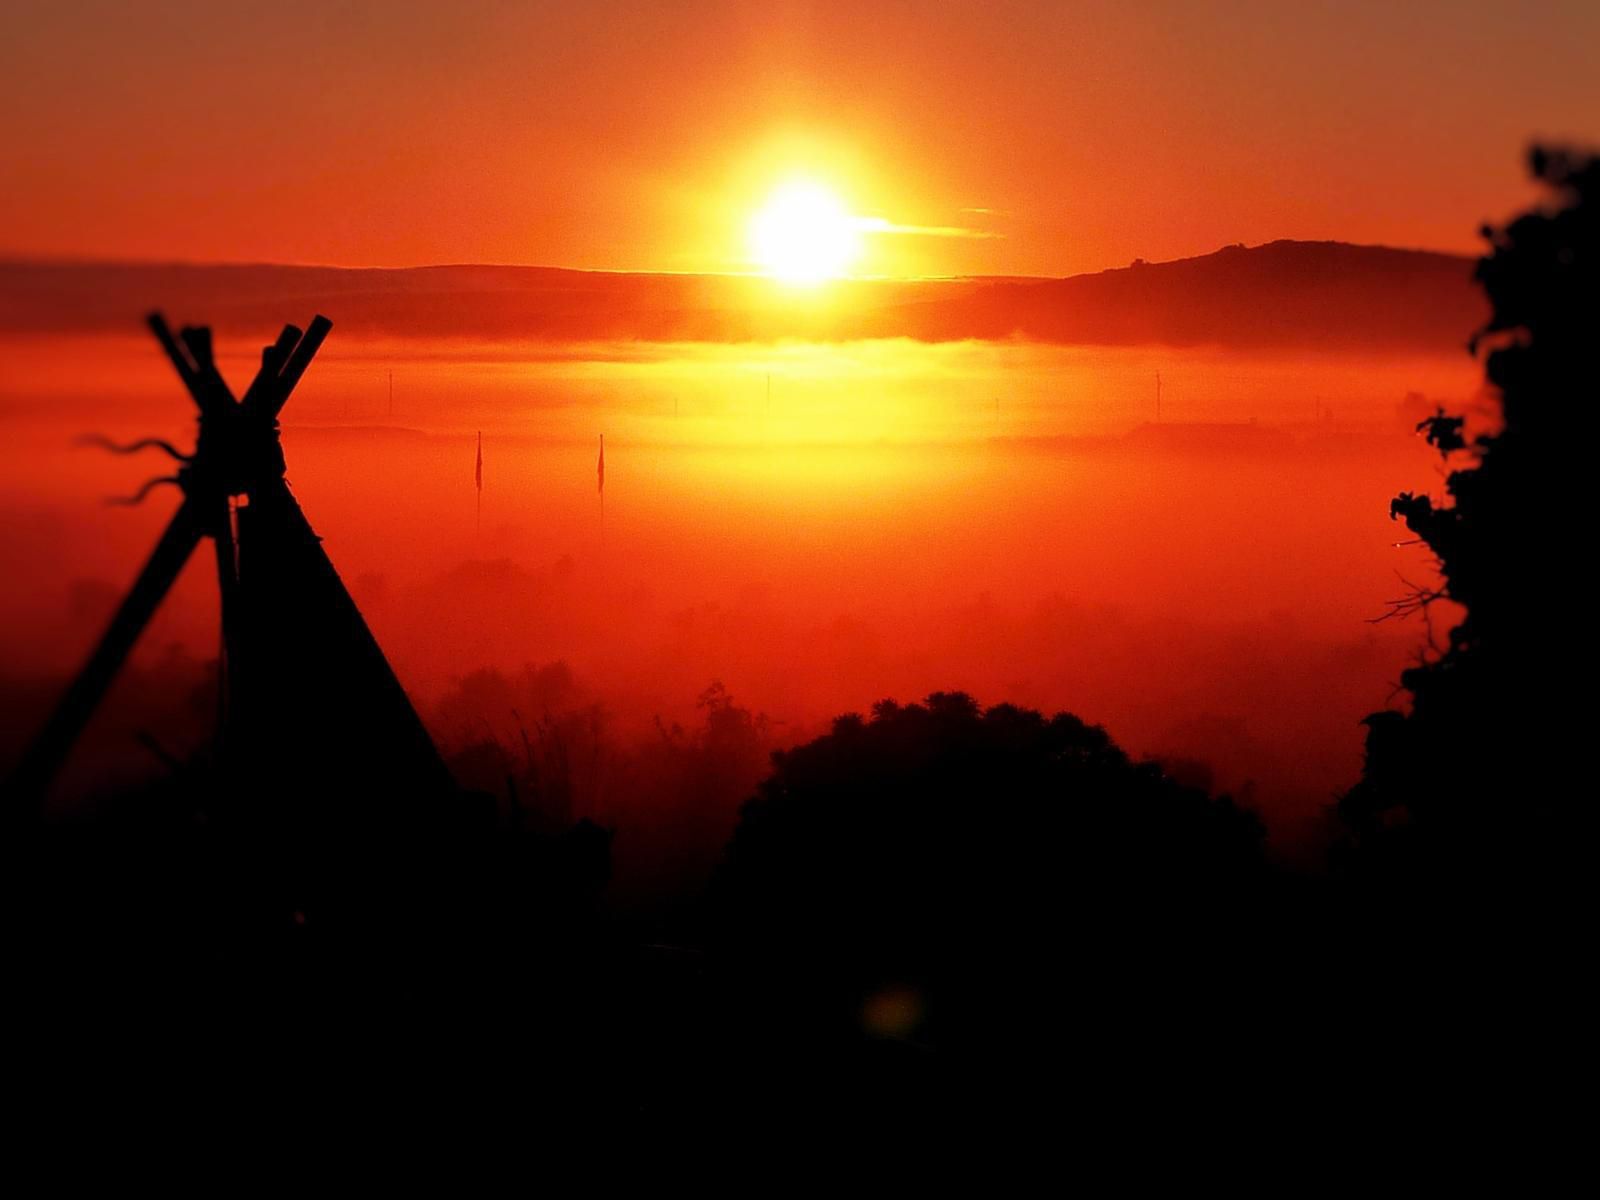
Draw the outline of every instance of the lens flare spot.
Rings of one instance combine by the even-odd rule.
[[[878,991],[867,997],[862,1008],[862,1025],[867,1032],[875,1036],[891,1038],[905,1038],[913,1034],[921,1023],[923,1015],[922,999],[918,990],[907,987],[890,987]]]

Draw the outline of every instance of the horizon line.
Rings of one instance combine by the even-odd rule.
[[[13,266],[213,269],[271,269],[401,273],[422,271],[475,269],[561,272],[573,274],[651,277],[716,278],[779,281],[759,271],[634,269],[557,266],[553,264],[455,261],[398,265],[370,265],[260,260],[214,260],[175,258],[123,258],[70,254],[38,254],[0,249],[0,267]],[[928,283],[991,280],[1058,281],[1130,269],[1136,265],[1161,266],[1203,259],[1234,249],[1257,250],[1281,244],[1335,246],[1473,260],[1482,256],[1465,251],[1378,243],[1351,242],[1335,238],[1284,238],[1254,243],[1232,242],[1207,251],[1167,259],[1149,260],[1138,258],[1123,264],[1059,275],[1014,273],[929,275],[848,275],[828,283]]]

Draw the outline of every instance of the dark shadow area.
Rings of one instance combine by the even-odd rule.
[[[618,765],[600,761],[599,712],[580,709],[565,665],[465,678],[446,711],[466,732],[446,762],[425,729],[285,482],[275,416],[316,348],[289,328],[237,402],[217,377],[204,330],[163,339],[202,412],[200,443],[179,474],[186,501],[89,667],[12,779],[7,812],[5,937],[26,1078],[45,1108],[155,1078],[248,1124],[289,1095],[299,1122],[369,1121],[543,1133],[557,1122],[723,1139],[756,1128],[818,1143],[862,1128],[891,1143],[944,1130],[1048,1127],[1047,1144],[1248,1147],[1311,1135],[1325,1158],[1389,1138],[1566,1129],[1547,1079],[1574,1053],[1583,887],[1579,707],[1590,673],[1580,633],[1547,613],[1581,553],[1583,414],[1600,320],[1599,163],[1574,155],[1536,151],[1532,167],[1555,201],[1497,231],[1477,274],[1494,312],[1481,338],[1504,420],[1480,431],[1441,410],[1418,427],[1454,466],[1445,503],[1406,493],[1392,511],[1437,554],[1442,582],[1397,601],[1398,617],[1446,596],[1466,610],[1441,653],[1404,675],[1410,708],[1371,716],[1364,776],[1336,805],[1346,836],[1329,871],[1292,871],[1267,861],[1256,815],[1208,789],[1203,766],[1132,761],[1098,725],[951,692],[838,718],[824,735],[770,756],[762,718],[711,686],[695,729],[662,726],[658,743]],[[216,742],[144,788],[122,790],[75,823],[39,818],[51,778],[184,558],[206,537],[217,545],[224,628],[224,709]],[[605,791],[636,841],[572,816],[574,788]],[[735,833],[717,862],[687,852],[742,799]],[[615,854],[654,864],[632,896],[607,891]]]
[[[1487,348],[1486,371],[1500,418],[1488,428],[1470,428],[1465,416],[1438,410],[1416,426],[1452,468],[1446,482],[1447,501],[1407,492],[1394,499],[1390,512],[1434,553],[1439,584],[1414,587],[1393,603],[1394,617],[1423,613],[1442,597],[1466,609],[1444,643],[1401,677],[1410,708],[1370,716],[1363,778],[1338,804],[1350,837],[1339,858],[1342,871],[1407,907],[1437,906],[1499,938],[1518,943],[1569,931],[1582,877],[1581,769],[1573,754],[1583,735],[1580,700],[1593,669],[1581,624],[1566,620],[1564,595],[1581,575],[1586,534],[1584,399],[1593,389],[1596,332],[1600,324],[1600,159],[1536,149],[1531,171],[1553,194],[1549,207],[1520,216],[1502,229],[1484,229],[1492,248],[1476,271],[1493,315],[1472,346]]]

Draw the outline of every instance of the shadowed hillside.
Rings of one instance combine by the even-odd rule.
[[[1212,344],[1224,346],[1446,352],[1459,348],[1462,330],[1481,325],[1486,310],[1471,285],[1471,260],[1442,254],[1343,244],[1281,241],[1253,248],[1230,247],[1205,256],[1058,279],[867,280],[836,284],[821,296],[786,291],[759,277],[598,273],[535,267],[449,266],[390,270],[248,265],[0,263],[0,332],[88,332],[126,330],[153,303],[175,312],[206,311],[223,333],[268,328],[285,307],[327,310],[347,333],[549,341],[624,340],[729,342],[790,337],[833,339],[904,337],[927,342],[1017,337],[1066,344]]]
[[[1444,254],[1327,242],[1278,241],[1257,247],[1231,246],[1204,256],[1157,264],[1137,262],[1129,267],[1057,280],[994,281],[964,296],[931,298],[900,314],[922,339],[1001,337],[1016,333],[1041,341],[1093,344],[1213,344],[1244,347],[1439,350],[1460,346],[1461,332],[1483,318],[1483,305],[1471,290],[1471,260]]]

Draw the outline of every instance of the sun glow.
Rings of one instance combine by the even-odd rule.
[[[751,220],[749,232],[753,256],[767,274],[783,282],[798,285],[813,285],[844,275],[861,253],[862,220],[850,214],[838,197],[824,186],[807,181],[794,181],[778,187]]]

